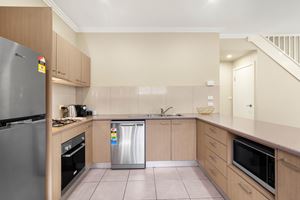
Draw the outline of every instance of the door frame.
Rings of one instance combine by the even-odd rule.
[[[254,62],[249,62],[248,64],[237,67],[233,67],[232,72],[232,116],[234,116],[235,97],[234,92],[234,84],[235,74],[234,76],[235,71],[239,70],[243,68],[249,67],[249,66],[253,65],[253,89],[254,87],[253,96],[253,118],[255,121],[256,117],[256,61],[252,61]]]

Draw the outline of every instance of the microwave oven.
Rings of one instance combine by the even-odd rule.
[[[275,194],[275,153],[274,149],[265,146],[243,138],[237,138],[233,140],[233,165],[234,165],[244,172],[269,191]]]

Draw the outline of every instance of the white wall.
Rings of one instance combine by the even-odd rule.
[[[95,110],[100,114],[118,114],[159,113],[160,107],[173,106],[172,112],[177,113],[187,113],[196,112],[196,107],[203,106],[207,106],[207,96],[211,95],[215,97],[216,112],[218,112],[219,102],[219,38],[218,34],[212,33],[100,33],[96,34],[78,34],[78,45],[92,58],[92,80],[91,87],[87,89],[77,89],[77,102],[87,104],[91,109]],[[204,85],[206,80],[216,80],[217,87],[208,88]]]
[[[300,127],[300,82],[297,80],[280,66],[280,65],[275,62],[268,56],[259,50],[258,55],[256,74],[256,118],[259,120],[298,127]]]
[[[215,80],[218,85],[219,73],[219,35],[214,33],[98,33],[94,34],[78,34],[78,45],[92,58],[92,86],[172,86],[195,85],[204,85],[206,80]]]
[[[220,65],[220,114],[230,116],[232,116],[232,83],[233,67],[233,63],[229,62],[222,62]]]

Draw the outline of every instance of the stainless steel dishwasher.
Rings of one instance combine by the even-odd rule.
[[[110,139],[111,145],[111,169],[120,169],[145,168],[145,121],[112,121],[111,124],[111,141]]]

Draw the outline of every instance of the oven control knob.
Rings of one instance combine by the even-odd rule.
[[[85,138],[83,137],[80,139],[85,140]]]
[[[65,149],[67,152],[69,150],[69,146],[66,146]]]

